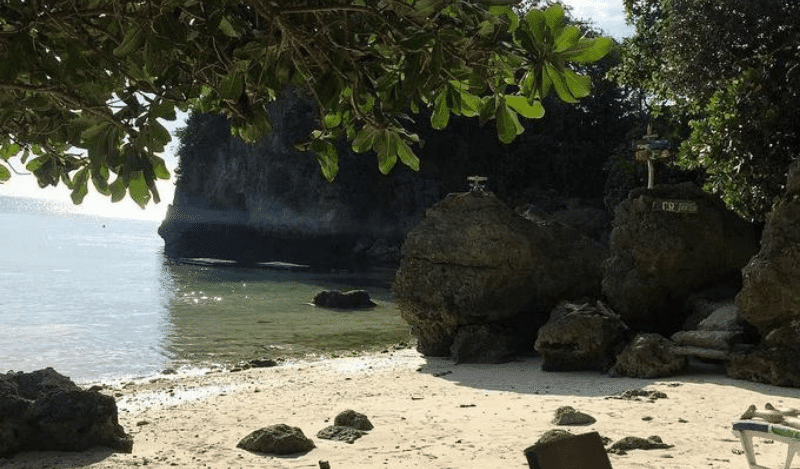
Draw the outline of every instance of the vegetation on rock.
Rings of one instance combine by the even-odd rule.
[[[784,0],[768,0],[756,2],[745,0],[625,0],[625,6],[637,33],[622,44],[623,64],[615,72],[621,84],[642,90],[655,117],[672,124],[672,138],[681,143],[677,163],[685,168],[706,170],[706,190],[719,194],[731,208],[747,218],[763,220],[783,191],[787,168],[792,161],[800,157],[800,132],[794,122],[800,106],[800,3]]]

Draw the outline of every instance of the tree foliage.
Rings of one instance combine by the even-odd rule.
[[[19,153],[42,186],[66,183],[76,204],[86,195],[89,183],[115,201],[129,195],[141,206],[158,197],[155,180],[170,176],[159,154],[171,138],[162,121],[175,119],[175,109],[225,113],[231,121],[233,134],[253,142],[272,127],[264,107],[289,85],[307,90],[319,106],[318,123],[302,148],[314,151],[324,175],[331,180],[339,170],[335,141],[346,137],[357,152],[375,150],[381,172],[387,172],[399,161],[414,169],[419,163],[413,147],[418,137],[407,130],[409,118],[423,107],[432,108],[431,123],[436,128],[446,127],[451,114],[497,120],[498,138],[507,143],[523,131],[518,117],[537,118],[544,112],[540,101],[552,93],[570,104],[590,93],[590,79],[574,70],[573,64],[594,63],[612,49],[611,39],[584,37],[578,28],[567,23],[559,5],[518,15],[505,0],[221,0],[213,2],[194,0],[129,1],[123,0],[48,1],[11,0],[0,3],[0,155],[4,161]],[[0,161],[0,180],[10,176]]]
[[[762,219],[783,192],[788,165],[800,156],[800,132],[794,122],[800,109],[800,4],[792,0],[767,0],[756,2],[740,0],[626,0],[626,7],[637,28],[637,35],[622,44],[624,63],[617,73],[622,83],[643,88],[649,94],[654,111],[667,105],[690,126],[691,132],[680,148],[678,163],[687,168],[702,168],[707,174],[707,189],[720,194],[733,209],[750,219]]]

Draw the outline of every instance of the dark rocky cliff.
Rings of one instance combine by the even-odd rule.
[[[313,154],[296,152],[293,145],[304,138],[313,127],[316,116],[311,102],[296,92],[288,92],[269,108],[274,131],[252,146],[232,137],[224,116],[192,115],[181,139],[179,170],[174,201],[158,232],[165,240],[165,253],[171,257],[209,257],[236,260],[243,263],[279,261],[313,265],[317,267],[348,268],[378,264],[396,265],[399,261],[399,247],[406,233],[420,220],[425,210],[449,193],[467,190],[466,177],[475,173],[489,177],[488,187],[511,207],[538,200],[545,210],[557,210],[552,200],[601,197],[605,180],[603,168],[613,148],[624,142],[623,110],[619,102],[600,95],[581,107],[567,107],[549,102],[547,118],[525,123],[529,130],[511,145],[499,144],[493,122],[480,127],[476,119],[452,119],[447,130],[438,133],[425,125],[428,116],[418,116],[417,130],[426,144],[418,152],[422,163],[419,174],[399,165],[387,177],[380,174],[373,154],[353,154],[343,142],[340,148],[340,172],[333,183],[328,183],[322,176]],[[593,113],[603,119],[585,117]]]

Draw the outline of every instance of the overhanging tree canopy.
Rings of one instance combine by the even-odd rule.
[[[573,65],[598,61],[613,47],[611,39],[584,37],[578,27],[566,23],[563,9],[557,5],[519,15],[507,0],[216,0],[112,1],[102,0],[8,0],[0,5],[0,181],[11,177],[3,162],[19,153],[42,187],[62,182],[72,189],[72,200],[79,204],[87,193],[90,179],[96,190],[118,201],[128,194],[141,206],[158,197],[154,181],[170,176],[160,156],[171,136],[158,119],[175,120],[175,109],[225,113],[232,121],[234,134],[253,142],[271,129],[265,108],[286,86],[304,87],[318,104],[320,122],[302,148],[313,151],[325,176],[331,180],[339,170],[335,141],[346,137],[357,152],[375,150],[380,171],[388,173],[398,160],[415,169],[419,162],[412,149],[417,137],[406,129],[407,118],[423,106],[432,107],[432,126],[444,129],[451,114],[497,120],[498,138],[508,143],[523,131],[517,115],[535,119],[544,115],[540,100],[552,93],[568,103],[590,94],[590,78],[576,72]]]

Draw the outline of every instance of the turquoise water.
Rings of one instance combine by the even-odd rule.
[[[163,242],[156,233],[158,222],[74,214],[51,202],[0,196],[0,370],[30,371],[50,366],[78,381],[82,381],[150,375],[171,368],[237,363],[251,358],[301,358],[347,350],[372,349],[411,339],[408,331],[388,293],[393,273],[387,270],[359,274],[298,272],[196,266],[171,263],[163,257]],[[343,312],[309,306],[315,293],[324,289],[347,289],[366,288],[379,306],[367,311]]]

